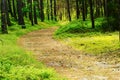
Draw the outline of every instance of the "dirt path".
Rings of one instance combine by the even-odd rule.
[[[83,55],[80,51],[76,51],[70,47],[63,44],[53,39],[52,34],[53,36],[53,32],[57,29],[53,27],[53,28],[38,30],[40,31],[35,31],[27,34],[20,38],[19,41],[20,45],[24,47],[26,49],[34,52],[34,54],[38,60],[43,62],[44,63],[49,67],[50,67],[54,68],[57,72],[63,76],[68,78],[68,80],[120,80],[120,66],[119,64],[113,65],[111,65],[106,62],[101,61],[101,62],[96,59],[96,57],[87,55]]]

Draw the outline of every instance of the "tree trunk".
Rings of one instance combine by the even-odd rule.
[[[71,21],[71,17],[70,6],[70,2],[71,1],[67,0],[66,4],[67,2],[67,9],[69,21]]]
[[[50,11],[49,8],[49,1],[47,0],[47,19],[50,20],[50,14],[49,16]]]
[[[26,28],[23,16],[22,7],[22,1],[21,0],[17,0],[17,6],[18,18],[18,24],[22,26],[22,29],[25,29]]]
[[[17,20],[16,9],[15,4],[15,0],[12,0],[13,8],[13,16],[17,22]]]
[[[44,20],[44,16],[45,18],[44,11],[44,5],[43,0],[40,0],[40,9],[41,15],[40,15],[42,23]]]
[[[96,7],[95,18],[101,17],[100,16],[100,0],[96,0]]]
[[[8,0],[8,13],[9,11],[12,17],[13,17],[13,14],[11,6],[11,0]]]
[[[54,17],[55,21],[57,21],[57,17],[56,10],[56,0],[54,0]]]
[[[76,16],[78,20],[80,15],[78,14],[80,14],[79,7],[79,0],[76,0]]]
[[[1,0],[1,29],[3,34],[7,34],[8,33],[7,28],[7,20],[6,11],[7,13],[6,8],[7,4],[7,0]]]
[[[89,0],[90,6],[90,12],[92,24],[92,27],[94,30],[95,26],[94,21],[93,8],[93,4],[92,0]]]
[[[85,0],[82,0],[82,13],[83,21],[85,21]]]
[[[52,0],[50,0],[50,4],[51,10],[51,20],[53,20],[53,9]]]
[[[10,9],[8,8],[12,6],[8,6],[9,3],[7,1],[6,7],[6,11],[7,21],[7,25],[10,26],[11,26],[11,23],[9,14],[8,10]]]
[[[34,3],[34,23],[37,24],[38,24],[37,20],[37,16],[36,7],[37,3],[36,5],[37,1],[35,0]]]
[[[31,22],[32,27],[34,24],[33,17],[33,12],[32,14],[33,10],[32,2],[33,4],[32,0],[28,0],[28,4],[30,5],[29,8],[29,18]]]

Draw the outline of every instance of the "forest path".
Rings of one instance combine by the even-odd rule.
[[[23,36],[19,39],[19,44],[26,49],[33,52],[36,57],[36,59],[44,63],[49,67],[51,67],[53,68],[61,75],[68,78],[68,80],[120,80],[120,65],[111,65],[106,62],[98,61],[95,56],[92,56],[83,54],[79,51],[77,51],[73,49],[69,46],[65,45],[58,41],[53,39],[53,34],[56,29],[58,28],[54,27],[51,27],[53,28],[44,29],[32,32],[27,34]]]

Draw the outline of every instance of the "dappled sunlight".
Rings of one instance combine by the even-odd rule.
[[[78,50],[80,50],[90,54],[94,54],[107,53],[107,52],[116,50],[120,48],[120,43],[119,42],[118,35],[116,35],[115,33],[110,35],[108,33],[108,35],[106,34],[102,34],[97,36],[97,35],[89,37],[90,36],[80,37],[73,37],[68,39],[70,40],[63,40],[65,44],[66,43],[68,45],[69,45]]]

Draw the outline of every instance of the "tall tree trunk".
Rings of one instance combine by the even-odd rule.
[[[8,33],[7,28],[7,20],[6,11],[7,13],[6,8],[7,4],[7,0],[1,0],[1,29],[3,34],[7,34]]]
[[[12,0],[13,10],[13,16],[17,22],[17,18],[16,9],[15,5],[16,7],[15,2],[15,0]]]
[[[23,16],[22,7],[22,1],[21,0],[17,0],[17,6],[18,18],[18,24],[22,26],[22,29],[25,29],[26,28]]]
[[[54,17],[55,21],[57,21],[57,17],[56,8],[56,0],[54,0]]]
[[[47,16],[47,19],[50,20],[50,17],[49,12],[50,14],[49,5],[49,1],[47,0],[47,14],[46,12]]]
[[[87,18],[88,10],[88,3],[87,5],[88,1],[89,0],[85,0],[85,18]]]
[[[44,15],[45,17],[44,12],[44,5],[43,0],[40,0],[40,9],[41,15],[40,15],[42,23],[44,20]]]
[[[51,20],[53,20],[53,6],[52,2],[54,1],[50,0],[50,4],[51,12]]]
[[[100,0],[96,0],[95,3],[96,1],[96,7],[95,18],[101,17],[100,16]]]
[[[37,16],[36,7],[37,3],[36,5],[37,1],[38,0],[34,0],[34,23],[37,24],[38,24],[37,20]]]
[[[67,9],[69,21],[71,21],[71,17],[70,6],[70,1],[68,0],[66,0],[67,2],[66,1],[67,5]]]
[[[82,0],[82,13],[83,21],[85,21],[85,0]]]
[[[78,14],[80,14],[79,7],[79,0],[76,0],[76,16],[78,20],[80,15]]]
[[[118,0],[118,17],[119,29],[119,43],[120,41],[120,21],[119,23],[120,19],[120,14],[119,16],[120,12],[120,0]]]
[[[8,3],[9,4],[7,1],[6,7],[6,11],[7,21],[7,25],[10,26],[11,26],[11,23],[9,13],[8,11],[9,9]]]
[[[89,0],[90,8],[90,12],[92,24],[92,28],[94,29],[95,28],[94,17],[93,8],[93,4],[92,0]]]
[[[33,4],[32,0],[28,0],[28,4],[30,5],[29,8],[29,18],[31,22],[32,27],[34,25],[33,16],[33,9],[32,2]]]
[[[8,13],[9,11],[12,17],[13,17],[13,14],[11,6],[11,0],[8,0]]]

